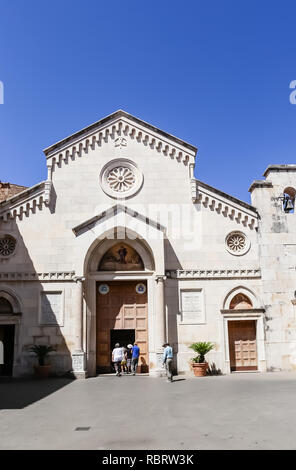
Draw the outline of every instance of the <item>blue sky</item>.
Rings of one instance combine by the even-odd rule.
[[[196,178],[246,201],[250,201],[248,188],[253,179],[260,179],[268,164],[294,163],[296,155],[296,106],[289,102],[289,83],[296,78],[296,3],[289,0],[281,1],[227,0],[201,1],[133,0],[105,2],[100,0],[0,1],[0,79],[4,84],[4,104],[0,106],[0,145],[1,165],[0,180],[30,186],[46,178],[46,165],[42,149],[118,109],[122,109],[199,147],[196,169]]]

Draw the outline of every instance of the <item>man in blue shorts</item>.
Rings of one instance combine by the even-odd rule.
[[[140,351],[139,347],[138,347],[136,342],[135,342],[132,349],[132,362],[131,367],[132,371],[132,375],[135,375],[138,363],[140,352]]]

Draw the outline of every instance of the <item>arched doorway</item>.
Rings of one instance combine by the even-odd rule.
[[[10,319],[14,312],[12,303],[7,299],[8,295],[4,296],[0,294],[0,376],[11,376],[13,372],[14,347],[15,329],[15,325],[9,323],[9,319]]]
[[[225,345],[225,353],[226,367],[228,372],[261,370],[264,371],[266,367],[265,352],[263,315],[264,311],[259,302],[258,296],[248,288],[243,286],[238,286],[230,291],[224,299],[221,311],[223,318]]]
[[[149,354],[149,343],[153,349],[154,314],[154,259],[149,245],[143,239],[135,238],[122,240],[105,238],[99,241],[90,254],[86,273],[87,277],[87,291],[86,295],[87,307],[89,313],[87,330],[88,342],[88,372],[90,376],[99,373],[107,373],[112,371],[111,355],[116,341],[125,346],[136,341],[140,349],[140,356],[138,372],[147,373],[151,362],[151,351]]]

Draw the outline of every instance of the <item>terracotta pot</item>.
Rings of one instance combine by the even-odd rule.
[[[204,363],[192,363],[192,368],[196,377],[201,377],[206,376],[206,374],[208,367],[208,363],[206,362]]]
[[[51,365],[47,365],[41,366],[37,365],[39,366],[34,366],[35,376],[42,379],[42,378],[46,378],[50,375],[51,369]]]

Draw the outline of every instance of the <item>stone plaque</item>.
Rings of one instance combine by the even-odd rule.
[[[47,325],[63,325],[62,298],[62,292],[41,292],[41,316],[40,323]]]
[[[74,373],[76,370],[77,372],[84,371],[84,353],[73,353],[72,356],[72,365]]]
[[[203,303],[203,298],[202,291],[198,290],[182,290],[181,293],[181,304],[182,322],[187,323],[205,323]]]

